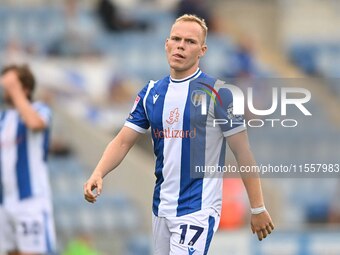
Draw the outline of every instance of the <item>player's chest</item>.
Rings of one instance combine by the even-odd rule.
[[[192,92],[188,84],[183,84],[179,85],[177,84],[175,85],[169,85],[169,86],[166,92],[160,92],[155,89],[151,89],[147,103],[146,108],[148,116],[151,126],[155,127],[172,128],[180,128],[185,126],[196,125],[200,123],[203,116],[197,107],[196,108],[192,99]]]

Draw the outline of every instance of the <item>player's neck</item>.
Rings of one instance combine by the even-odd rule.
[[[183,80],[188,78],[192,76],[198,72],[199,68],[200,67],[195,67],[195,69],[191,69],[184,72],[182,72],[171,69],[170,74],[170,78],[173,80]]]

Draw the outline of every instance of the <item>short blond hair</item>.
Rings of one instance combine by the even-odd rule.
[[[207,35],[208,31],[208,28],[206,23],[204,19],[192,14],[184,14],[176,19],[173,25],[179,22],[194,22],[198,24],[199,24],[202,29],[204,37],[204,42],[205,44]]]

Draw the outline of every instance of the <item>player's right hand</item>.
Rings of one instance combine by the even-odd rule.
[[[97,202],[96,201],[98,196],[101,194],[102,190],[102,185],[103,181],[102,177],[94,175],[92,175],[87,181],[84,185],[84,196],[87,201],[91,203]],[[96,188],[96,192],[94,191]]]
[[[11,97],[14,96],[15,96],[23,90],[21,83],[18,77],[18,75],[15,70],[10,70],[1,76],[0,81],[1,86],[6,90]]]

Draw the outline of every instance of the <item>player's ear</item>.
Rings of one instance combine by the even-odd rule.
[[[202,58],[205,54],[208,48],[206,44],[203,44],[201,48],[201,52],[199,56],[199,58]]]
[[[23,88],[25,94],[28,99],[31,100],[32,96],[32,94],[31,90],[30,90],[27,88]]]
[[[165,51],[167,49],[169,38],[167,38],[165,42]]]

